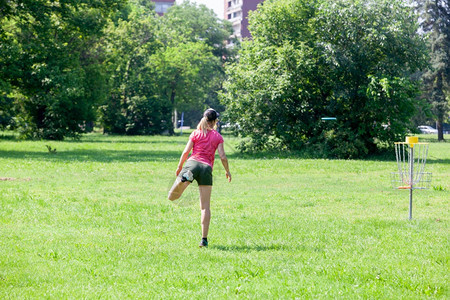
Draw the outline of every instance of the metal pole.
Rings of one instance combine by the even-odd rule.
[[[180,135],[184,134],[183,133],[184,119],[184,112],[182,112],[180,126]]]
[[[409,165],[410,169],[410,195],[409,214],[409,218],[411,221],[412,217],[412,202],[413,190],[413,186],[414,166],[414,145],[409,145],[410,149],[410,163],[409,161],[410,167]]]

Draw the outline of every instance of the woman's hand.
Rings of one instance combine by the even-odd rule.
[[[177,177],[180,173],[182,169],[183,168],[179,166],[176,171],[176,175]]]
[[[232,177],[230,172],[226,172],[226,178],[227,178],[230,183],[231,181]]]

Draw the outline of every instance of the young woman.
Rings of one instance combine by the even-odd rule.
[[[226,177],[230,183],[232,181],[227,158],[224,149],[222,136],[216,131],[219,114],[214,109],[209,109],[204,112],[203,117],[199,123],[196,130],[190,135],[189,140],[181,156],[176,173],[177,178],[169,192],[168,199],[172,201],[178,199],[193,180],[198,181],[200,196],[201,216],[202,240],[199,247],[207,247],[208,243],[207,239],[211,215],[210,208],[210,202],[213,180],[212,175],[215,153],[217,149],[226,173]],[[192,149],[192,154],[188,159],[188,155]],[[186,161],[186,166],[182,166]]]

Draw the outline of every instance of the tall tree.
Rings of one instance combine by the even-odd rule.
[[[422,27],[423,31],[429,35],[429,40],[428,40],[431,58],[431,68],[423,74],[424,88],[424,97],[428,99],[435,117],[438,134],[438,140],[444,140],[443,129],[443,124],[449,116],[450,107],[449,103],[450,99],[450,4],[444,0],[419,0],[414,2],[416,3],[416,7],[421,13]]]
[[[102,54],[99,45],[108,14],[123,4],[124,0],[117,1],[111,0],[100,1],[90,0],[84,1],[68,0],[64,1],[48,0],[17,0],[7,2],[6,17],[2,22],[2,40],[9,39],[7,44],[17,60],[2,55],[1,60],[8,62],[10,70],[17,71],[6,77],[8,84],[15,90],[16,98],[20,107],[22,129],[26,135],[49,139],[62,139],[66,136],[75,136],[85,130],[85,123],[94,119],[94,105],[100,96],[98,86],[105,83],[101,66]]]
[[[231,24],[227,21],[217,18],[212,10],[203,5],[199,5],[186,1],[178,5],[173,6],[161,19],[160,38],[164,45],[161,55],[155,55],[154,70],[159,73],[160,82],[167,85],[161,86],[162,96],[167,98],[175,110],[192,111],[202,110],[208,105],[213,105],[217,108],[219,104],[217,93],[222,87],[222,83],[225,79],[224,63],[234,60],[236,53],[235,48],[226,47],[226,42],[232,33]],[[190,119],[198,118],[198,113],[193,118],[190,113],[184,116]]]
[[[158,134],[171,128],[170,116],[171,112],[170,106],[157,95],[157,82],[152,74],[149,64],[152,56],[163,46],[157,37],[157,16],[153,9],[153,3],[139,0],[130,2],[108,26],[107,35],[108,58],[106,62],[110,76],[110,95],[100,108],[100,118],[105,132],[121,134]]]
[[[298,149],[311,144],[316,152],[338,157],[357,157],[376,151],[378,142],[393,142],[403,137],[410,125],[410,119],[414,112],[414,101],[418,88],[418,83],[411,80],[410,75],[425,66],[425,43],[416,33],[417,28],[415,18],[410,9],[400,0],[359,1],[355,0],[280,0],[264,2],[249,18],[253,41],[244,43],[239,62],[228,69],[229,78],[225,84],[226,92],[223,96],[230,122],[239,124],[241,133],[251,138],[250,147],[258,149],[269,145],[291,149]],[[321,122],[323,116],[335,116],[338,120],[332,124]]]
[[[198,5],[189,1],[185,1],[180,4],[172,6],[162,19],[161,29],[160,33],[161,39],[165,44],[170,44],[174,42],[195,42],[202,41],[211,48],[212,54],[222,60],[224,63],[234,59],[236,48],[228,47],[226,42],[230,37],[233,32],[231,23],[216,16],[212,10],[203,5]]]
[[[335,134],[326,136],[326,143],[331,142],[333,148],[339,148],[341,143],[354,146],[362,154],[375,152],[378,142],[391,143],[402,139],[413,126],[411,120],[416,108],[416,96],[419,90],[419,81],[413,79],[412,75],[426,66],[426,49],[423,37],[417,34],[418,26],[414,12],[403,1],[373,0],[361,1],[349,0],[329,1],[322,6],[318,15],[319,25],[318,33],[323,44],[323,51],[329,70],[328,77],[333,83],[332,92],[326,103],[330,109],[330,113],[339,117]]]
[[[230,23],[220,21],[207,7],[189,3],[172,6],[165,15],[160,17],[152,11],[152,2],[143,0],[132,0],[129,5],[111,25],[108,31],[110,50],[109,62],[111,77],[111,96],[101,108],[102,124],[107,132],[134,134],[158,134],[167,130],[170,134],[174,134],[172,115],[175,110],[183,111],[204,108],[209,96],[219,89],[224,78],[223,64],[232,52],[225,45],[225,40],[231,33]]]
[[[212,55],[211,48],[201,42],[188,42],[166,47],[151,57],[150,64],[153,76],[157,81],[156,83],[158,96],[166,101],[173,110],[185,111],[197,108],[203,108],[209,91],[213,88],[214,78],[217,72],[218,59]],[[172,125],[169,129],[170,134],[174,133]]]
[[[20,64],[18,64],[20,53],[20,46],[17,40],[13,34],[15,26],[15,22],[10,19],[13,12],[12,8],[12,4],[10,1],[2,0],[0,2],[0,129],[6,128],[10,126],[15,115],[14,105],[13,88],[15,82],[16,84],[20,77]]]

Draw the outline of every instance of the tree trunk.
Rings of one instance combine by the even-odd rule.
[[[175,108],[175,97],[176,94],[175,89],[172,89],[170,99],[172,106],[172,108]],[[169,135],[174,135],[175,133],[174,129],[174,125],[172,124],[173,125],[169,127]],[[176,109],[174,109],[172,113],[173,113],[173,118],[175,118],[174,114],[175,110]],[[175,119],[175,123],[176,125],[176,121]]]
[[[444,80],[444,75],[442,71],[437,72],[436,83],[436,88],[435,86],[436,92],[435,91],[436,97],[437,111],[436,116],[437,114],[436,128],[438,131],[438,141],[442,141],[444,140],[443,133],[443,129],[444,117],[446,110],[445,111],[445,106],[446,98],[444,92],[444,88],[443,84]]]
[[[439,118],[436,122],[436,128],[438,132],[438,141],[444,141],[443,126],[443,121],[442,119],[444,118],[439,117]]]

